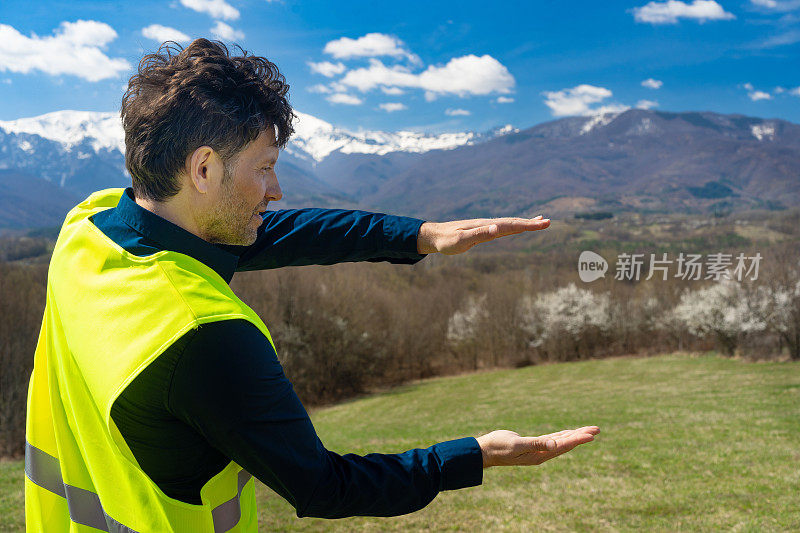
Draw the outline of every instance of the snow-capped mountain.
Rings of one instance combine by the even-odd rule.
[[[286,152],[302,160],[321,161],[336,150],[346,154],[358,153],[383,155],[392,152],[422,153],[432,150],[449,149],[487,139],[487,135],[470,131],[438,134],[428,134],[410,131],[385,132],[368,130],[352,132],[305,113],[295,112],[297,116],[294,135],[290,141]],[[75,157],[86,158],[90,155],[80,151],[80,147],[88,144],[95,152],[116,150],[124,154],[124,134],[118,113],[64,110],[33,117],[0,122],[0,128],[8,133],[36,135],[61,144],[65,151],[71,153],[78,148]],[[511,124],[493,130],[493,137],[515,131]],[[30,154],[34,146],[27,140],[21,137],[19,147]]]
[[[295,125],[295,133],[287,148],[287,152],[301,159],[320,162],[336,150],[343,154],[370,154],[383,155],[393,152],[423,153],[433,150],[445,150],[482,141],[492,137],[518,131],[510,125],[503,126],[484,134],[471,131],[451,133],[431,134],[409,131],[386,132],[382,131],[364,131],[352,132],[335,126],[325,121],[304,113],[295,111],[297,118]]]
[[[101,112],[62,110],[38,116],[7,121],[0,121],[0,128],[9,133],[24,133],[36,135],[60,143],[68,152],[87,141],[89,145],[96,152],[102,150],[118,150],[124,154],[124,134],[118,112]],[[77,153],[78,157],[87,157]]]
[[[117,116],[113,113],[103,113],[68,111],[61,111],[35,117],[0,122],[0,169],[12,169],[41,178],[79,196],[84,196],[86,192],[108,187],[119,186],[129,182],[124,166],[124,147],[122,129]]]
[[[303,113],[297,113],[296,132],[279,161],[278,172],[285,197],[274,208],[314,206],[364,209],[436,219],[532,213],[543,208],[569,210],[573,204],[606,209],[692,210],[786,206],[800,206],[800,126],[783,120],[702,112],[672,112],[632,109],[622,112],[562,118],[521,131],[507,125],[484,133],[471,132],[432,134],[414,132],[350,131]],[[0,123],[0,213],[34,214],[43,207],[42,197],[54,198],[63,190],[70,206],[95,190],[130,184],[124,165],[122,129],[116,113],[65,111]],[[25,180],[30,180],[30,190],[26,192]],[[10,224],[0,217],[0,227]],[[40,216],[27,219],[42,223]]]
[[[97,189],[129,185],[130,179],[124,164],[124,133],[118,113],[64,110],[38,116],[0,122],[0,169],[10,169],[41,178],[60,187],[74,197],[82,198]],[[364,131],[352,132],[305,113],[296,111],[295,132],[279,162],[281,181],[289,193],[276,207],[294,207],[311,203],[323,206],[333,203],[337,205],[351,205],[355,199],[350,192],[344,192],[340,183],[326,183],[320,180],[317,165],[335,154],[338,164],[353,157],[361,164],[359,157],[380,157],[394,153],[417,155],[434,150],[447,150],[517,131],[510,124],[485,133],[467,132],[447,133],[435,135],[408,131],[389,132],[379,131]]]

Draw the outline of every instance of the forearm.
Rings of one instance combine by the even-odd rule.
[[[240,257],[238,270],[255,270],[315,264],[330,264],[355,261],[383,261],[412,264],[422,259],[425,255],[418,253],[417,242],[419,230],[424,221],[419,219],[355,210],[305,208],[307,209],[273,211],[266,214],[255,243],[249,247],[229,246],[224,247]]]
[[[260,405],[254,406],[252,415],[236,424],[232,430],[219,436],[209,436],[215,441],[214,445],[285,499],[295,508],[298,517],[341,518],[351,516],[392,516],[405,514],[423,508],[441,491],[478,485],[482,482],[483,458],[477,440],[472,437],[439,443],[424,449],[415,449],[395,454],[340,455],[327,449],[320,440],[305,410],[292,390],[285,388],[285,395],[266,409]]]
[[[472,437],[439,443],[426,449],[415,449],[399,454],[370,454],[363,456],[349,454],[342,456],[328,451],[323,472],[317,485],[303,507],[297,506],[297,516],[312,516],[326,518],[340,518],[350,516],[395,516],[417,511],[432,501],[439,492],[479,485],[482,481],[482,460],[480,448]]]

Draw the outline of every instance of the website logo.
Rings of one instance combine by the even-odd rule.
[[[605,275],[608,269],[608,263],[603,257],[596,253],[591,251],[582,251],[579,257],[578,264],[578,271],[581,281],[586,282],[590,282],[606,276]]]

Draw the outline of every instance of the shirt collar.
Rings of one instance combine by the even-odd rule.
[[[200,261],[214,270],[228,283],[232,278],[238,263],[238,257],[176,225],[137,204],[131,187],[125,189],[115,210],[120,219],[134,230],[156,243],[163,249],[178,252],[192,257]]]

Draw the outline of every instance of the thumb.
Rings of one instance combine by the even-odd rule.
[[[554,439],[545,437],[521,437],[524,446],[531,451],[552,451],[556,449],[557,445],[556,441]]]

